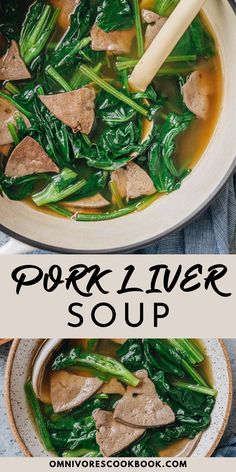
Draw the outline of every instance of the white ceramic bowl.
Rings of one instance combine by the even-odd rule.
[[[194,217],[206,207],[221,188],[233,170],[235,163],[234,159],[236,154],[236,134],[234,129],[236,121],[236,96],[235,92],[236,76],[235,46],[236,42],[236,31],[235,16],[227,0],[207,0],[204,10],[215,33],[219,44],[223,66],[224,82],[224,93],[222,107],[218,123],[213,136],[204,154],[192,172],[185,180],[180,190],[162,198],[143,211],[114,220],[89,223],[72,221],[44,214],[22,203],[10,201],[0,198],[0,228],[12,236],[31,245],[62,252],[122,252],[150,244],[183,225]]]
[[[5,387],[5,397],[8,416],[14,435],[20,447],[25,455],[30,456],[44,457],[49,455],[42,445],[36,432],[26,401],[24,390],[24,384],[27,379],[33,357],[39,345],[39,340],[29,339],[14,340],[9,356],[6,370]],[[203,457],[212,455],[222,436],[229,418],[232,398],[232,379],[230,362],[227,351],[224,344],[221,340],[212,339],[203,340],[207,355],[211,363],[214,382],[214,387],[219,391],[213,411],[211,424],[207,430],[201,434],[194,448],[191,452],[191,457]]]

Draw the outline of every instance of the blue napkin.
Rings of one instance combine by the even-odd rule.
[[[236,222],[236,174],[231,177],[207,210],[192,222],[179,231],[175,232],[152,246],[137,252],[147,254],[229,254],[234,235]]]

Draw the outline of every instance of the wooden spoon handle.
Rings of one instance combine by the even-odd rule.
[[[135,67],[129,79],[129,84],[132,91],[145,91],[147,87],[151,82],[156,74],[176,45],[182,36],[199,12],[206,0],[181,0],[162,28]]]

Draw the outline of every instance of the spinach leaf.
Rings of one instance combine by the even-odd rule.
[[[154,0],[154,5],[153,10],[161,16],[165,17],[170,15],[173,11],[179,2],[179,0]]]
[[[189,171],[188,169],[178,170],[176,167],[173,159],[175,151],[175,138],[189,127],[194,118],[194,114],[187,112],[181,115],[174,113],[170,113],[160,131],[160,134],[157,142],[153,144],[149,152],[149,160],[148,162],[150,175],[153,181],[155,186],[160,193],[166,192],[169,193],[179,188],[183,179],[188,175]]]
[[[1,169],[0,174],[0,193],[2,196],[5,195],[12,200],[18,201],[22,200],[27,197],[31,194],[34,188],[34,184],[37,182],[43,183],[51,180],[51,174],[46,173],[29,175],[21,177],[6,177]]]
[[[30,7],[29,9],[22,27],[20,39],[19,43],[21,56],[27,65],[31,63],[37,56],[39,56],[46,45],[54,29],[60,10],[58,9],[54,10],[51,6],[40,1],[35,1]]]
[[[125,343],[118,348],[117,353],[118,357],[119,357],[121,362],[125,365],[125,367],[133,372],[137,370],[142,369],[145,363],[145,358],[143,348],[143,341],[140,339],[128,339]]]
[[[19,6],[17,0],[6,0],[0,3],[0,34],[6,37],[9,41],[14,40],[19,41],[20,31],[18,19],[19,13]]]
[[[102,90],[97,97],[96,103],[97,117],[101,118],[105,123],[109,124],[110,127],[113,127],[131,120],[136,115],[136,111],[110,94]]]
[[[77,193],[74,194],[66,199],[66,201],[68,201],[72,202],[78,200],[79,198],[91,196],[104,189],[107,183],[108,177],[108,173],[104,171],[98,171],[96,172],[92,172],[92,173],[87,179],[86,185]],[[79,166],[78,168],[78,173],[79,171]]]
[[[133,25],[134,21],[133,12],[130,4],[128,0],[116,0],[115,2],[112,0],[101,0],[99,4],[97,9],[97,13],[96,22],[100,28],[106,32],[117,30],[128,29]]]
[[[215,54],[215,49],[214,40],[208,32],[204,26],[201,20],[200,16],[195,18],[190,26],[184,34],[172,52],[170,56],[178,56],[195,55],[199,58],[208,58]]]
[[[57,46],[53,53],[49,55],[48,63],[56,67],[74,66],[77,61],[77,56],[79,52],[84,52],[84,56],[89,60],[93,60],[100,55],[93,51],[88,47],[90,30],[95,18],[94,9],[91,4],[90,0],[80,0],[80,1],[74,12],[70,17],[70,27]]]

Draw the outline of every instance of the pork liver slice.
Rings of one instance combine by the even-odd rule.
[[[50,384],[51,400],[54,411],[57,412],[67,411],[80,405],[93,395],[94,395],[101,386],[103,382],[99,379],[95,377],[84,377],[72,374],[65,371],[58,371],[51,374],[50,380]]]
[[[17,43],[13,40],[10,47],[4,56],[0,58],[0,80],[22,80],[31,78],[31,75],[26,66],[24,62],[20,56],[19,49]]]
[[[93,414],[94,419],[96,423],[97,432],[96,435],[96,440],[102,454],[107,457],[114,455],[127,448],[131,444],[141,437],[145,431],[145,429],[137,428],[128,426],[121,423],[115,420],[112,412],[101,410],[96,410]]]
[[[5,171],[5,175],[9,177],[21,177],[26,175],[37,174],[45,172],[52,172],[59,173],[59,168],[53,161],[45,152],[38,142],[31,137],[27,136],[16,146],[11,155],[7,163]]]
[[[53,115],[57,117],[61,121],[68,126],[72,128],[74,132],[80,132],[85,134],[89,134],[93,126],[95,115],[94,111],[95,91],[92,87],[83,87],[77,90],[69,92],[65,92],[52,95],[40,95],[39,97],[43,103]]]
[[[175,415],[171,408],[160,400],[156,391],[154,383],[149,379],[146,370],[142,370],[135,373],[135,375],[140,379],[140,384],[136,387],[127,386],[126,394],[119,400],[114,411],[114,418],[118,421],[120,421],[125,424],[139,428],[148,428],[159,427],[173,423],[175,420]]]

